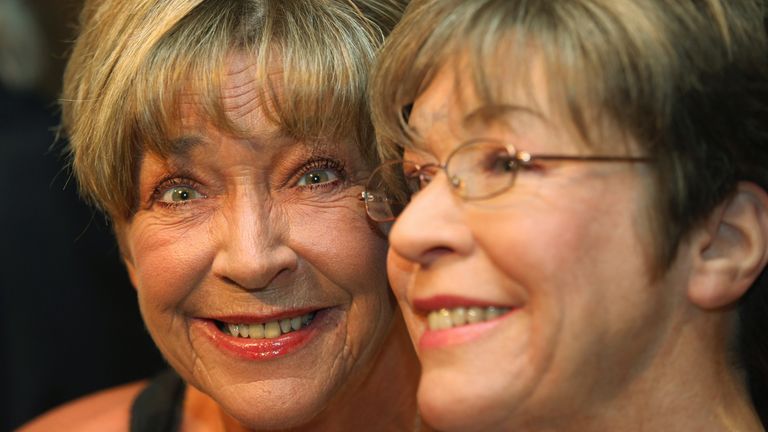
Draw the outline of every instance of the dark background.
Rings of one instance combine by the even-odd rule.
[[[0,258],[0,431],[9,431],[50,408],[91,392],[152,375],[164,366],[140,319],[135,295],[119,258],[119,252],[104,216],[81,202],[62,153],[67,142],[56,138],[55,129],[59,121],[56,99],[59,94],[64,63],[74,34],[79,1],[49,0],[13,0],[25,7],[37,25],[44,49],[42,74],[29,85],[20,86],[0,81]],[[0,28],[0,54],[8,44]]]

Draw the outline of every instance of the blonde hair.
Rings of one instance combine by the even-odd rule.
[[[765,27],[766,6],[764,0],[687,0],[670,2],[666,0],[574,0],[552,1],[506,0],[417,0],[410,4],[402,20],[383,47],[371,79],[371,109],[382,159],[395,158],[413,139],[403,113],[443,67],[460,67],[456,63],[464,56],[468,81],[473,85],[482,103],[492,106],[508,103],[509,90],[529,78],[531,60],[541,58],[547,79],[550,101],[591,146],[606,145],[594,136],[596,121],[604,121],[639,141],[645,154],[662,155],[652,166],[656,178],[660,261],[663,267],[671,262],[681,237],[731,191],[737,178],[753,180],[768,189],[768,159],[765,74],[767,46]]]
[[[83,195],[113,218],[130,218],[136,206],[135,169],[145,151],[167,154],[170,150],[169,134],[178,121],[178,99],[191,81],[202,95],[199,100],[203,112],[219,127],[234,133],[242,133],[227,117],[221,104],[220,85],[228,55],[238,51],[253,55],[257,62],[257,76],[266,77],[262,89],[267,117],[291,136],[311,141],[323,138],[349,141],[362,147],[365,157],[373,158],[373,134],[367,107],[366,89],[368,70],[380,45],[402,13],[404,2],[392,0],[343,1],[163,0],[95,0],[86,2],[80,18],[80,32],[66,70],[61,101],[64,129],[69,138],[73,170]],[[267,66],[281,65],[281,74],[267,74]]]

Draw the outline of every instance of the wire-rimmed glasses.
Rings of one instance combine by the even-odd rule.
[[[578,155],[536,155],[515,149],[512,145],[499,140],[487,139],[476,139],[464,143],[455,149],[442,165],[433,163],[422,165],[407,160],[394,160],[382,163],[371,174],[362,193],[361,199],[365,204],[367,214],[375,222],[387,222],[395,220],[409,202],[413,195],[428,185],[439,171],[444,171],[455,193],[466,200],[476,200],[490,198],[506,191],[513,185],[517,172],[534,166],[537,161],[617,162],[647,162],[651,158],[634,156]]]

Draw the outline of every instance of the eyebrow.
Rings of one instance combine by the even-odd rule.
[[[306,146],[314,155],[321,155],[337,151],[340,148],[344,147],[342,143],[335,140],[303,140],[290,137],[282,129],[262,139],[269,140],[280,140],[289,139]],[[204,136],[198,135],[184,135],[170,140],[169,144],[169,155],[174,158],[182,160],[187,158],[194,149],[205,144],[207,140]]]
[[[169,140],[169,144],[168,147],[169,153],[175,156],[182,157],[189,155],[195,148],[205,144],[209,141],[204,134],[187,134]],[[256,141],[261,140],[279,140],[288,138],[292,138],[281,127],[279,130],[266,136],[259,137]],[[253,142],[254,137],[240,137]]]
[[[550,123],[544,114],[528,106],[512,104],[488,104],[476,108],[465,115],[461,120],[461,125],[462,129],[470,131],[476,128],[486,126],[495,123],[505,123],[511,127],[510,121],[514,116],[530,115],[545,123]],[[412,140],[404,145],[405,148],[414,149],[419,149],[424,147],[424,141],[418,127],[407,123],[408,128],[412,134]],[[412,108],[412,104],[404,105],[403,112],[410,114],[410,108]]]
[[[178,156],[185,156],[189,154],[194,148],[204,143],[203,137],[196,135],[185,135],[171,140],[169,149],[171,154]]]
[[[540,112],[527,106],[510,104],[499,104],[495,105],[484,105],[477,108],[465,115],[462,120],[462,127],[465,129],[471,129],[478,126],[487,126],[488,124],[500,122],[506,123],[513,117],[521,115],[530,115],[545,123],[549,123],[548,119]]]

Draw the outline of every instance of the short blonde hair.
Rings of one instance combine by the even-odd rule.
[[[466,58],[466,72],[482,103],[493,106],[509,103],[509,91],[529,77],[531,59],[541,59],[548,82],[549,100],[591,146],[606,146],[596,136],[595,121],[603,121],[636,139],[645,153],[661,156],[651,166],[656,178],[657,241],[660,267],[664,268],[674,258],[678,244],[685,234],[732,191],[737,180],[752,180],[768,190],[768,100],[766,78],[767,39],[765,30],[766,0],[574,0],[552,1],[502,0],[416,0],[410,4],[401,22],[384,45],[371,79],[371,109],[382,159],[396,158],[412,139],[403,110],[425,90],[441,67],[457,67],[458,58]]]
[[[291,136],[310,141],[321,138],[344,140],[362,146],[364,156],[373,158],[373,133],[369,118],[366,93],[368,71],[379,46],[399,18],[405,6],[403,1],[387,0],[346,1],[298,0],[94,0],[86,2],[80,18],[80,31],[65,73],[62,99],[63,127],[69,139],[73,170],[83,196],[114,218],[129,219],[135,210],[137,200],[135,178],[137,165],[145,151],[167,154],[170,150],[169,134],[179,120],[178,99],[188,83],[194,82],[200,97],[201,110],[219,127],[234,133],[239,132],[224,113],[219,92],[227,56],[236,50],[250,54],[256,59],[258,76],[266,78],[262,89],[267,117]],[[265,72],[272,61],[282,65],[281,74],[270,75]]]

